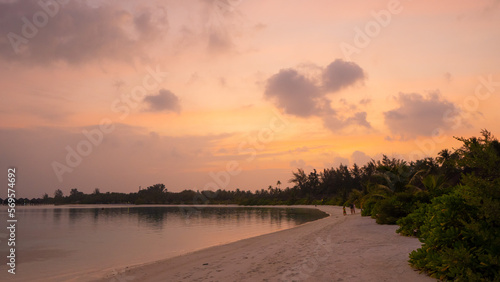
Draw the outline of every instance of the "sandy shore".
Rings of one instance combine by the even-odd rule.
[[[435,280],[412,269],[407,263],[409,252],[419,247],[420,243],[417,239],[400,236],[394,232],[398,226],[377,225],[373,219],[359,216],[360,214],[343,216],[341,207],[321,206],[319,209],[331,214],[330,217],[304,224],[294,228],[239,241],[225,245],[213,247],[177,257],[141,266],[123,270],[108,276],[100,281],[431,281]]]

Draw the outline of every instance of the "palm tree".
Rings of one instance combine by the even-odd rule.
[[[394,192],[400,192],[404,191],[407,184],[409,184],[411,179],[414,174],[412,167],[407,164],[404,160],[394,159],[389,159],[385,154],[382,162],[378,161],[377,166],[377,172],[373,175],[382,180],[378,185],[380,189],[381,188]]]
[[[444,149],[438,153],[439,157],[437,157],[437,160],[440,165],[442,165],[451,158],[451,154],[450,150],[446,149]]]
[[[308,180],[307,176],[304,171],[304,170],[299,168],[297,172],[292,172],[294,177],[289,180],[290,183],[294,183],[297,188],[302,191],[306,189],[307,182]]]
[[[274,194],[274,191],[272,185],[269,185],[268,190],[270,193],[270,194]]]

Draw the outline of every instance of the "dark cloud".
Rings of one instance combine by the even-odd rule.
[[[392,134],[403,139],[419,136],[431,136],[436,129],[444,129],[449,126],[448,121],[445,117],[446,113],[451,113],[456,115],[458,112],[457,108],[453,103],[441,98],[438,92],[434,92],[425,97],[417,93],[400,93],[396,99],[399,104],[398,108],[388,111],[384,113],[385,123],[389,128]]]
[[[346,127],[351,125],[355,125],[369,129],[372,127],[366,118],[368,113],[364,112],[357,112],[352,116],[344,119],[337,117],[339,116],[330,115],[323,117],[324,126],[334,132],[338,131]]]
[[[353,85],[365,79],[364,71],[354,63],[337,59],[325,68],[309,65],[311,64],[302,64],[301,67],[307,69],[314,69],[313,75],[306,76],[291,68],[281,70],[276,74],[267,79],[264,95],[264,97],[274,102],[276,106],[283,110],[288,114],[300,117],[305,117],[318,116],[322,118],[325,126],[332,131],[336,131],[351,125],[360,126],[367,128],[372,128],[366,117],[366,112],[358,112],[350,117],[341,117],[338,112],[331,105],[331,100],[326,96],[332,92],[336,92],[343,88]],[[346,100],[340,100],[340,103],[347,104]],[[353,111],[357,107],[353,106],[348,110]]]
[[[134,26],[139,35],[139,38],[143,41],[153,41],[164,36],[166,31],[168,30],[169,24],[166,10],[161,7],[156,7],[155,11],[143,11],[137,15],[134,16]]]
[[[205,25],[208,38],[208,51],[212,53],[224,53],[231,50],[234,46],[233,40],[235,33],[235,28],[240,25],[240,22],[244,19],[238,8],[242,0],[204,0],[203,2],[205,6],[202,17],[206,19]]]
[[[180,113],[181,108],[179,98],[175,94],[168,90],[161,89],[157,95],[145,96],[144,101],[148,106],[148,111],[155,112],[159,112],[163,111]]]
[[[348,124],[356,124],[367,128],[371,128],[371,126],[367,120],[367,113],[365,112],[358,112],[354,114],[354,116],[347,118],[345,122]]]
[[[133,14],[129,11],[114,5],[91,6],[84,1],[69,1],[65,4],[52,4],[59,2],[53,1],[24,0],[0,3],[0,34],[5,35],[0,38],[0,57],[8,61],[19,61],[37,64],[43,64],[63,61],[72,64],[77,64],[100,60],[109,60],[130,61],[134,56],[147,57],[146,47],[153,41],[161,37],[169,27],[165,12],[158,8],[153,11],[143,10],[139,13]],[[52,3],[43,8],[40,3]]]
[[[352,85],[358,82],[362,82],[366,77],[363,69],[356,64],[352,62],[346,62],[340,59],[336,59],[335,61],[330,64],[324,69],[322,78],[323,82],[323,88],[328,92],[336,92],[342,89]]]
[[[284,69],[279,72],[268,79],[265,92],[265,96],[270,99],[274,100],[277,106],[283,109],[288,114],[304,117],[315,115],[318,111],[318,98],[322,96],[317,86],[303,75],[299,74],[295,69]]]

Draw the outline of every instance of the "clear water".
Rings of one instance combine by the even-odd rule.
[[[16,212],[17,219],[16,232],[16,275],[7,274],[7,257],[8,253],[6,227],[0,228],[0,254],[3,262],[0,266],[0,281],[51,281],[90,280],[124,267],[151,262],[183,254],[197,250],[285,229],[326,216],[322,212],[312,209],[229,207],[223,206],[210,207],[122,206],[72,206],[54,207],[17,207]],[[0,210],[0,226],[7,225],[7,210],[5,206]]]

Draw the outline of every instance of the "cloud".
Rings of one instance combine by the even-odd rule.
[[[328,92],[336,92],[344,88],[354,85],[355,83],[362,82],[366,77],[363,69],[356,64],[352,62],[346,62],[341,59],[337,59],[330,64],[324,69],[322,78],[323,84],[323,88]]]
[[[333,157],[333,162],[328,162],[323,165],[326,167],[338,168],[340,165],[349,166],[349,159],[340,156],[337,156]]]
[[[359,104],[363,105],[367,105],[371,103],[373,101],[369,98],[365,98],[361,100],[360,99]]]
[[[385,112],[384,113],[385,124],[387,125],[393,135],[399,136],[402,139],[413,138],[417,136],[431,136],[436,129],[444,129],[450,125],[448,119],[444,118],[447,113],[451,117],[458,114],[458,108],[452,103],[440,97],[439,92],[428,93],[427,98],[417,93],[400,93],[396,99],[399,104],[398,108]]]
[[[148,111],[153,112],[159,112],[164,111],[169,112],[169,111],[173,112],[180,113],[181,109],[179,98],[175,94],[168,90],[161,89],[157,95],[145,96],[144,101],[148,106]]]
[[[308,117],[317,114],[319,109],[318,100],[322,95],[317,86],[303,75],[299,74],[295,69],[283,69],[268,79],[265,92],[265,97],[274,100],[277,106],[283,109],[288,114],[304,117]]]
[[[116,5],[108,5],[92,6],[85,1],[70,1],[65,4],[53,4],[57,1],[45,1],[27,0],[0,3],[0,34],[5,34],[0,41],[0,58],[9,61],[15,61],[33,64],[43,64],[61,62],[72,64],[81,64],[93,61],[107,60],[122,61],[130,61],[134,56],[147,57],[147,47],[154,41],[161,38],[168,29],[168,22],[165,11],[159,8],[148,10],[143,9],[139,12],[134,13]]]
[[[206,0],[202,1],[205,5],[202,17],[206,19],[205,26],[208,39],[208,51],[213,54],[229,52],[234,47],[233,38],[236,32],[236,30],[243,20],[243,15],[239,10],[239,6],[242,0]]]
[[[333,161],[333,167],[339,167],[340,165],[349,166],[349,159],[338,156],[339,157],[335,157]]]
[[[353,116],[343,119],[336,116],[331,115],[323,117],[323,122],[324,126],[334,132],[342,129],[346,127],[351,125],[355,125],[369,129],[371,128],[371,124],[366,119],[368,113],[364,112],[356,112]]]
[[[298,160],[294,160],[290,162],[290,167],[295,168],[302,168],[306,167],[306,164],[304,160],[300,159]]]
[[[272,102],[286,113],[292,115],[305,118],[306,117],[317,116],[322,118],[325,126],[332,131],[336,131],[352,125],[370,128],[372,127],[366,118],[367,116],[366,112],[358,112],[349,117],[343,117],[339,115],[338,111],[331,107],[331,100],[326,96],[332,92],[337,92],[344,88],[351,86],[366,79],[364,72],[357,64],[337,59],[325,68],[309,65],[311,64],[301,64],[299,67],[306,70],[311,69],[312,75],[307,76],[292,68],[283,69],[267,79],[265,88],[264,97]]]
[[[361,151],[355,151],[351,156],[352,161],[359,166],[362,166],[369,162],[372,158],[363,152]]]
[[[362,127],[371,128],[371,126],[369,122],[367,120],[367,113],[365,112],[358,112],[353,115],[355,116],[350,117],[345,120],[346,125],[355,124],[362,126]]]

